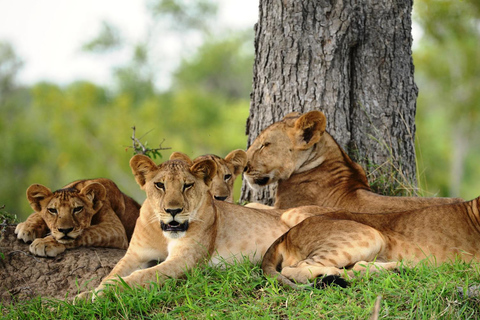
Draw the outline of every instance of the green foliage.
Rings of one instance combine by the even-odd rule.
[[[417,153],[419,161],[419,171],[425,175],[421,180],[422,188],[435,191],[444,196],[461,196],[467,199],[477,197],[480,192],[480,178],[476,159],[480,158],[480,142],[476,138],[480,133],[480,103],[480,49],[480,6],[478,1],[468,0],[462,1],[448,0],[442,1],[423,0],[414,2],[415,19],[422,28],[423,33],[418,46],[414,51],[415,75],[419,90],[419,97],[417,103]]]
[[[198,49],[198,53],[193,57],[185,59],[176,71],[174,75],[174,88],[187,88],[192,87],[219,95],[237,99],[248,97],[251,91],[252,71],[254,58],[253,53],[253,45],[250,33],[240,32],[227,38],[210,38]]]
[[[272,278],[265,279],[259,266],[245,261],[229,264],[225,268],[213,267],[198,267],[187,273],[185,279],[169,279],[161,286],[154,283],[148,289],[126,288],[121,292],[112,289],[103,297],[98,298],[94,304],[82,303],[74,305],[67,301],[48,300],[39,298],[9,306],[0,307],[0,312],[5,318],[18,319],[35,317],[41,319],[168,319],[173,318],[202,319],[241,319],[245,318],[282,319],[369,319],[377,296],[381,296],[379,317],[390,319],[474,319],[480,316],[477,306],[480,301],[478,296],[470,297],[464,294],[469,286],[478,284],[479,271],[478,266],[460,262],[433,267],[423,264],[411,269],[402,267],[398,272],[383,272],[376,274],[366,274],[351,281],[351,286],[345,289],[335,286],[320,290],[316,289],[301,291],[296,291],[282,287]]]
[[[184,32],[190,29],[196,29],[207,30],[209,26],[208,22],[217,15],[217,3],[210,0],[150,0],[148,6],[153,15],[158,18],[162,17],[162,20],[168,20],[171,28],[175,30],[182,31]]]
[[[4,226],[14,224],[18,222],[17,219],[16,215],[12,214],[5,210],[5,205],[1,205],[3,206],[0,206],[0,226],[2,226],[2,230]]]
[[[16,86],[15,81],[16,76],[23,64],[22,60],[17,56],[13,48],[10,44],[0,41],[0,105],[6,104],[10,102],[9,99],[17,90]],[[2,108],[2,117],[9,115],[4,115],[4,112],[9,111]]]
[[[159,149],[148,147],[161,144],[173,151],[182,151],[193,157],[208,153],[224,156],[234,149],[246,147],[246,137],[243,133],[249,105],[248,96],[221,94],[219,90],[210,91],[187,81],[173,89],[160,94],[154,89],[153,78],[148,72],[148,62],[142,49],[138,48],[135,58],[130,65],[118,68],[116,74],[119,85],[114,90],[83,81],[70,84],[64,87],[46,82],[36,84],[29,88],[13,90],[1,107],[0,134],[8,136],[3,145],[4,152],[0,153],[1,169],[0,192],[7,206],[24,220],[31,212],[25,197],[25,191],[31,183],[39,183],[55,189],[77,179],[86,178],[105,177],[114,180],[122,190],[141,202],[145,196],[135,182],[128,165],[132,152],[131,127],[135,126],[144,147],[151,150]],[[202,77],[197,77],[199,84],[216,77],[216,65],[210,65],[211,71],[204,67]],[[190,59],[199,62],[209,57],[208,46]],[[234,49],[221,52],[226,55],[234,54]],[[214,54],[220,59],[227,59],[218,53]],[[240,64],[249,63],[243,59]],[[232,77],[239,75],[232,71]],[[239,78],[246,77],[241,72]],[[240,189],[237,185],[237,198]]]
[[[105,52],[119,48],[123,42],[120,35],[120,32],[115,26],[105,21],[102,24],[102,28],[99,35],[94,39],[87,43],[82,46],[82,50],[89,52]]]

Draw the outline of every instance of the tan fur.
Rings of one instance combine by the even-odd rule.
[[[272,124],[261,133],[247,150],[248,161],[245,173],[245,177],[250,186],[255,187],[278,182],[276,197],[275,208],[291,208],[306,205],[314,205],[343,208],[353,212],[364,212],[377,213],[401,211],[435,205],[458,202],[463,199],[453,198],[390,197],[376,194],[371,191],[364,171],[361,166],[351,160],[345,152],[325,130],[327,120],[321,111],[313,111],[305,114],[293,113],[286,116],[282,121]]]
[[[314,207],[310,207],[311,216],[292,228],[272,245],[265,255],[262,265],[265,274],[276,277],[285,284],[296,287],[292,280],[301,283],[305,283],[319,276],[330,275],[341,275],[354,276],[354,271],[361,271],[369,268],[370,272],[382,269],[393,269],[402,261],[407,265],[412,266],[422,260],[428,259],[433,265],[458,259],[466,261],[479,261],[480,253],[480,197],[471,201],[412,210],[403,212],[380,214],[356,213],[341,211],[326,213],[324,208],[319,208],[319,215],[315,216]]]
[[[191,164],[207,159],[215,161],[217,168],[217,173],[213,178],[210,190],[216,200],[222,200],[234,203],[233,193],[235,180],[243,171],[246,165],[247,160],[246,151],[238,149],[231,152],[224,158],[212,154],[200,156],[196,158],[192,161],[187,155],[180,152],[175,152],[170,156],[170,160],[178,159],[186,161]]]
[[[112,247],[126,249],[139,214],[140,205],[120,191],[113,181],[106,179],[92,179],[75,181],[54,192],[42,185],[34,184],[27,189],[27,197],[34,212],[26,221],[18,224],[15,231],[17,238],[27,242],[33,241],[30,246],[30,251],[36,255],[53,257],[68,249],[83,246],[93,246]],[[51,235],[47,235],[50,230]]]
[[[112,283],[120,276],[129,285],[147,286],[150,281],[161,283],[168,277],[178,278],[195,265],[203,263],[217,264],[245,257],[254,262],[260,261],[264,253],[275,240],[289,228],[280,221],[280,210],[256,210],[222,201],[214,200],[209,190],[210,185],[216,174],[216,163],[210,159],[203,159],[193,164],[182,160],[169,160],[157,166],[152,160],[144,156],[138,155],[131,158],[130,165],[138,183],[148,196],[142,207],[135,231],[126,254],[95,291],[101,292],[107,284]],[[157,265],[147,268],[152,260],[162,262]],[[83,293],[79,298],[86,298],[90,293]]]

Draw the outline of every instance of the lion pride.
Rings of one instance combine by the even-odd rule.
[[[140,215],[127,252],[110,273],[94,291],[100,294],[108,284],[114,284],[119,276],[127,285],[147,286],[150,281],[161,283],[169,277],[176,278],[183,276],[186,270],[203,263],[215,265],[239,259],[247,258],[253,262],[260,262],[264,253],[275,240],[289,229],[280,218],[282,210],[264,210],[254,209],[214,199],[210,191],[210,186],[216,174],[217,166],[214,160],[206,158],[193,163],[179,159],[169,160],[158,165],[146,156],[136,155],[129,162],[138,185],[145,191],[147,197],[141,208]],[[91,293],[87,292],[80,294],[78,299],[88,298]],[[152,266],[151,261],[160,262]]]

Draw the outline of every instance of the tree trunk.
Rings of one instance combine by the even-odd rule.
[[[377,1],[277,0],[260,0],[259,19],[255,29],[255,59],[250,111],[246,129],[249,146],[263,129],[292,111],[307,112],[315,109],[323,111],[327,117],[327,130],[354,160],[362,164],[369,174],[369,180],[375,189],[376,180],[388,178],[387,184],[396,190],[404,184],[416,186],[416,171],[414,141],[417,88],[413,79],[414,69],[411,54],[412,37],[411,32],[411,19],[412,1],[392,0]],[[257,193],[243,185],[242,200],[273,204],[274,190]]]

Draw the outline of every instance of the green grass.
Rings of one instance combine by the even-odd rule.
[[[351,285],[345,289],[335,286],[320,290],[316,289],[301,291],[296,291],[279,286],[275,280],[265,279],[259,266],[246,262],[230,265],[225,269],[211,267],[194,269],[183,279],[170,279],[162,287],[153,283],[149,289],[127,289],[121,292],[112,291],[92,304],[84,303],[73,305],[68,299],[64,301],[39,298],[6,306],[0,306],[0,315],[7,319],[221,319],[243,319],[247,318],[276,319],[368,319],[371,315],[376,298],[381,295],[380,318],[393,319],[475,319],[480,317],[479,303],[480,297],[463,297],[456,287],[466,287],[480,283],[479,265],[459,262],[433,267],[421,265],[412,269],[402,268],[397,272],[382,272],[377,274],[365,275],[351,281]]]

